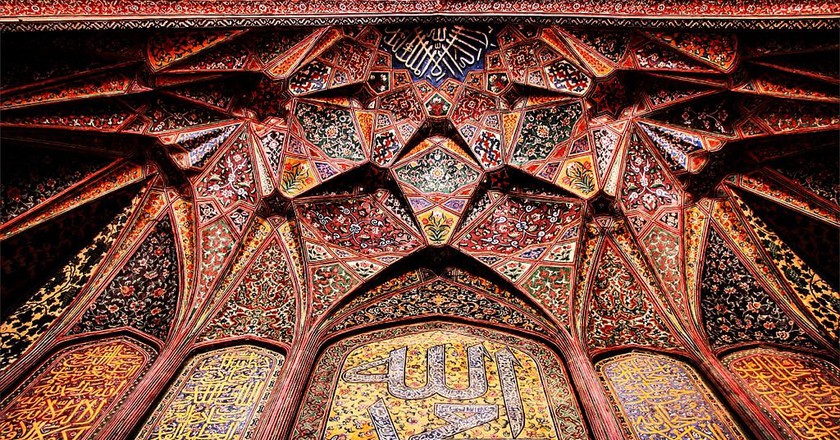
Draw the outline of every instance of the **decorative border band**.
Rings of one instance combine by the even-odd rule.
[[[94,18],[88,17],[0,17],[0,31],[9,32],[150,29],[252,27],[271,26],[305,26],[387,24],[431,24],[443,21],[456,24],[487,23],[524,23],[626,28],[636,27],[729,30],[840,30],[840,16],[796,16],[788,18],[777,17],[769,18],[721,17],[717,18],[703,17],[655,17],[572,15],[559,15],[551,14],[535,15],[477,14],[473,15],[445,14],[377,15],[367,14],[349,15],[214,16],[120,17],[111,16]]]

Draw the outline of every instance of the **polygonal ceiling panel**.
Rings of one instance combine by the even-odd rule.
[[[461,219],[483,174],[481,169],[453,140],[437,137],[433,137],[425,140],[395,165],[392,171],[430,245],[439,246],[446,245]]]

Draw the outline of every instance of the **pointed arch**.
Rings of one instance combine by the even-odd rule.
[[[218,348],[195,355],[186,362],[173,382],[164,394],[137,434],[136,439],[176,438],[181,439],[203,439],[209,433],[224,434],[228,440],[249,438],[265,408],[265,403],[277,382],[285,360],[284,355],[265,348],[249,345]]]
[[[595,365],[600,378],[607,389],[615,411],[619,415],[627,437],[641,439],[655,438],[661,439],[704,438],[718,440],[747,439],[742,430],[732,418],[724,405],[718,399],[694,368],[675,358],[661,354],[634,351],[610,357],[600,361]]]
[[[11,438],[40,438],[44,436],[67,436],[75,438],[94,436],[97,430],[142,377],[155,354],[151,347],[123,336],[82,343],[61,350],[44,362],[28,381],[18,387],[0,406],[0,432],[11,434]]]
[[[824,439],[837,438],[840,434],[840,371],[836,364],[807,354],[786,350],[759,347],[740,351],[725,356],[722,361],[750,393],[752,397],[761,407],[791,438]]]
[[[546,346],[536,340],[471,325],[440,321],[431,322],[387,328],[340,339],[327,346],[318,359],[298,415],[292,438],[330,438],[343,433],[349,436],[378,433],[397,437],[449,435],[466,432],[474,436],[492,438],[526,435],[531,437],[581,439],[587,438],[587,430],[561,359]],[[449,410],[462,413],[454,418]]]

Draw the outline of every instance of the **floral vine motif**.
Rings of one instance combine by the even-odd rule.
[[[665,110],[659,119],[669,122],[698,130],[726,135],[734,135],[734,130],[732,124],[738,117],[734,102],[724,97],[717,97],[697,102],[693,101],[685,105]]]
[[[283,342],[291,342],[295,318],[295,308],[294,287],[291,281],[291,272],[284,253],[276,238],[256,259],[217,317],[208,325],[203,334],[204,339],[210,340],[224,337],[250,334],[268,338]]]
[[[835,204],[840,206],[840,177],[837,173],[835,165],[839,159],[836,151],[827,151],[811,157],[800,157],[777,164],[774,169],[787,177],[792,179],[819,196]]]
[[[676,171],[685,170],[689,168],[689,157],[696,152],[702,150],[703,146],[702,142],[698,136],[684,132],[654,125],[644,124],[640,124],[640,126],[659,150],[671,170]]]
[[[474,292],[443,280],[439,280],[432,283],[410,289],[369,303],[358,313],[352,313],[336,324],[332,331],[341,330],[375,322],[392,321],[412,316],[419,316],[431,314],[451,315],[520,327],[535,331],[540,329],[534,319],[496,300],[492,297],[486,298]]]
[[[415,187],[425,193],[435,193],[451,194],[478,179],[479,173],[440,148],[436,148],[427,154],[400,167],[395,170],[398,179]]]
[[[294,93],[300,94],[316,90],[322,90],[327,88],[329,76],[332,69],[316,59],[302,68],[289,79],[289,90]]]
[[[84,248],[27,300],[5,318],[0,330],[0,372],[8,367],[27,349],[38,340],[43,333],[66,309],[66,308],[82,289],[97,266],[102,264],[105,255],[126,223],[135,205],[130,205],[119,213],[92,239],[90,244]],[[138,196],[134,202],[140,201]]]
[[[588,194],[595,190],[595,185],[594,174],[591,162],[587,161],[588,162],[572,162],[566,170],[565,175],[562,179],[563,183],[578,189],[582,192]]]
[[[201,31],[184,31],[161,36],[157,38],[153,38],[149,41],[148,52],[149,63],[153,69],[158,70],[163,68],[171,64],[227,39],[242,31],[227,30],[207,32],[203,30]]]
[[[831,339],[836,341],[840,336],[840,296],[834,288],[807,263],[798,256],[784,239],[775,233],[745,202],[746,198],[733,201],[737,204],[751,226],[762,246],[767,252],[772,261],[778,268],[782,276],[793,290],[813,317],[821,326]],[[813,240],[820,241],[815,246],[822,248],[825,243],[836,242],[835,238],[826,237],[796,225],[796,233],[806,233],[813,236]],[[787,217],[794,217],[789,213],[777,212],[770,215],[781,215]],[[762,202],[757,200],[751,200],[760,210]],[[819,259],[830,260],[819,255],[814,256]],[[775,209],[780,210],[777,205],[770,205]]]
[[[173,98],[161,98],[155,100],[148,115],[151,120],[149,128],[149,133],[162,133],[207,124],[225,119],[225,115],[200,106],[189,104]]]
[[[577,103],[526,111],[524,115],[524,120],[512,159],[513,164],[520,165],[535,160],[542,160],[548,157],[558,144],[568,139],[572,132],[572,128],[582,115],[583,111],[581,104]]]
[[[665,348],[676,348],[678,344],[651,302],[650,298],[645,292],[639,280],[629,269],[615,249],[607,246],[599,262],[591,296],[590,315],[587,324],[587,345],[595,349],[632,344],[644,346],[655,346]]]
[[[309,168],[305,163],[299,162],[288,162],[284,168],[281,181],[282,189],[287,193],[293,194],[298,192],[307,186],[308,181],[312,180],[309,172]]]
[[[398,121],[410,120],[415,122],[423,120],[422,109],[417,99],[411,91],[411,88],[407,87],[385,95],[380,101],[378,108],[392,112]]]
[[[737,50],[737,44],[734,37],[719,34],[684,32],[663,32],[654,34],[658,39],[671,46],[688,54],[712,64],[722,69],[728,69],[732,67],[736,60]]]
[[[630,34],[621,31],[611,32],[602,29],[594,30],[571,28],[567,31],[579,40],[611,61],[617,63],[621,60],[627,49],[630,41]]]
[[[96,157],[82,157],[58,151],[43,150],[39,152],[39,161],[30,160],[31,152],[27,150],[10,149],[3,152],[4,159],[9,162],[24,165],[3,170],[4,178],[0,186],[0,223],[4,223],[32,208],[52,196],[62,191],[107,165],[107,161]]]
[[[177,255],[175,249],[175,241],[169,217],[164,217],[144,241],[140,247],[92,305],[85,313],[81,320],[73,329],[74,333],[101,330],[122,326],[133,326],[160,339],[165,338],[171,320],[174,314],[179,291]]]
[[[678,197],[670,180],[656,160],[643,144],[636,133],[633,133],[628,152],[625,171],[623,180],[624,184],[621,190],[621,198],[629,209],[637,209],[641,207],[652,215],[659,207],[677,205]]]
[[[757,117],[770,127],[774,132],[779,133],[812,128],[833,127],[840,125],[840,119],[833,104],[788,100],[780,100],[771,102],[757,113]]]
[[[386,222],[389,216],[367,196],[355,199],[311,205],[303,214],[313,225],[323,233],[324,239],[333,244],[355,250],[364,254],[373,255],[383,252],[404,252],[409,251],[419,245],[418,240],[403,229],[391,222]]]
[[[712,344],[716,348],[736,343],[752,341],[771,342],[808,347],[815,347],[811,340],[764,290],[732,251],[728,248],[723,239],[713,228],[709,233],[709,242],[704,260],[705,264],[701,288],[701,303],[704,313],[703,320]]]
[[[298,102],[295,108],[295,115],[301,126],[306,128],[302,131],[305,138],[320,149],[329,157],[335,159],[345,159],[353,161],[360,161],[365,159],[363,148],[355,127],[350,109],[318,106],[303,102]]]
[[[253,172],[253,168],[248,151],[248,138],[247,131],[243,131],[234,143],[215,165],[211,171],[197,186],[197,191],[200,196],[210,198],[217,198],[222,205],[226,207],[241,199],[252,203],[257,202],[256,187]]]
[[[334,300],[348,291],[353,288],[356,283],[351,275],[344,267],[339,264],[333,264],[331,265],[321,266],[314,270],[311,277],[314,294],[312,302],[311,316],[315,317],[319,315],[331,305]]]
[[[470,88],[465,88],[463,93],[459,99],[450,117],[453,122],[457,126],[469,121],[479,121],[486,112],[496,109],[497,104],[491,96],[474,90]]]
[[[478,224],[464,236],[458,244],[459,247],[481,252],[488,251],[510,252],[526,248],[533,245],[554,241],[563,229],[578,218],[581,206],[575,204],[548,202],[533,200],[526,200],[516,197],[510,197],[493,211],[488,218]]]

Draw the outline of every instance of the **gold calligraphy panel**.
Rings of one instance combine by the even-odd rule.
[[[285,356],[267,349],[251,346],[239,346],[220,349],[194,356],[185,366],[139,434],[137,438],[161,440],[165,439],[220,440],[230,440],[243,438],[253,430],[262,412],[265,403],[279,376]]]
[[[740,379],[762,408],[779,422],[793,439],[840,439],[840,368],[816,357],[795,353],[759,348],[735,353],[723,359],[724,364]]]
[[[3,403],[0,412],[0,439],[38,439],[75,440],[91,438],[106,416],[127,393],[146,368],[151,357],[150,349],[126,338],[117,338],[93,343],[82,344],[63,350],[54,356],[35,374],[30,382],[22,386]]]
[[[675,359],[661,355],[634,352],[616,356],[599,362],[596,367],[601,378],[611,393],[610,398],[621,411],[620,417],[629,437],[641,439],[712,439],[717,440],[746,438],[724,408],[692,368]]]
[[[558,358],[542,346],[516,338],[496,339],[493,332],[469,332],[465,326],[459,330],[434,329],[371,342],[352,349],[335,372],[336,378],[330,409],[319,438],[353,440],[510,439],[549,440],[586,437],[577,407]],[[308,431],[310,415],[321,414],[309,405],[315,405],[326,362],[334,359],[329,352],[322,357],[293,438],[312,438],[315,431]]]

